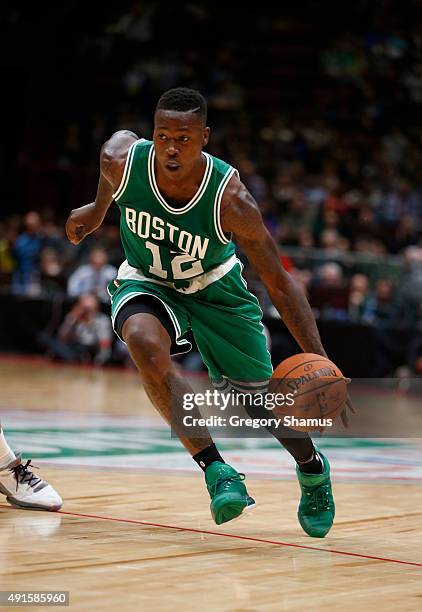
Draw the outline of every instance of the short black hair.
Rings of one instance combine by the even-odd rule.
[[[189,88],[180,87],[178,88],[170,89],[163,94],[158,101],[156,110],[172,110],[182,112],[192,112],[200,116],[204,123],[206,125],[207,115],[207,104],[205,99],[200,92]]]

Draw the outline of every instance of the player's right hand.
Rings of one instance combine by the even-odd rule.
[[[75,245],[79,244],[86,236],[96,229],[97,225],[93,218],[93,207],[94,203],[71,211],[65,227],[67,237],[70,242]]]
[[[345,400],[344,408],[340,414],[343,426],[346,430],[349,426],[349,419],[348,410],[352,414],[356,416],[357,412],[352,403],[349,392],[347,393],[346,402]],[[346,384],[351,384],[351,379],[347,377],[344,378]],[[319,433],[323,434],[326,428],[324,427],[319,429]]]

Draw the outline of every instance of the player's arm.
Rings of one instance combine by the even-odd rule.
[[[71,243],[78,244],[84,237],[97,229],[102,223],[106,213],[113,199],[113,195],[119,186],[122,179],[128,151],[133,142],[137,140],[138,136],[129,130],[122,130],[113,134],[109,140],[102,147],[100,155],[100,173],[95,201],[79,208],[72,210],[66,223],[66,234]]]
[[[309,352],[326,356],[311,308],[301,288],[291,276],[286,272],[281,264],[277,246],[263,223],[257,203],[243,184],[237,177],[233,176],[228,184],[223,197],[221,208],[221,220],[223,232],[232,232],[236,241],[240,246],[259,275],[264,284],[273,303],[289,330],[304,352]]]

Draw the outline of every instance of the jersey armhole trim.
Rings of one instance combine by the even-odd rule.
[[[230,239],[226,237],[222,229],[221,222],[220,213],[222,197],[224,193],[226,187],[233,174],[236,173],[238,177],[238,172],[231,166],[227,171],[222,180],[217,191],[214,204],[214,223],[215,229],[217,236],[221,243],[226,244],[230,243]]]
[[[118,200],[123,194],[126,189],[129,180],[133,159],[136,146],[140,143],[145,141],[146,139],[142,138],[135,141],[129,148],[127,156],[124,170],[121,182],[115,193],[113,195],[113,200]]]

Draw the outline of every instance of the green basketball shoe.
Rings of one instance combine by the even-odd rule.
[[[321,538],[325,537],[331,528],[333,524],[335,513],[335,506],[332,491],[330,476],[330,467],[327,458],[319,451],[317,451],[320,458],[323,463],[324,469],[321,474],[307,474],[300,471],[297,465],[296,470],[302,494],[298,509],[298,517],[300,525],[309,536]]]
[[[245,486],[243,482],[245,478],[245,474],[240,474],[232,467],[225,463],[215,461],[205,470],[205,480],[211,499],[210,507],[212,516],[216,524],[220,525],[233,519],[241,515],[244,510],[252,508],[255,504],[255,500],[249,496]]]

